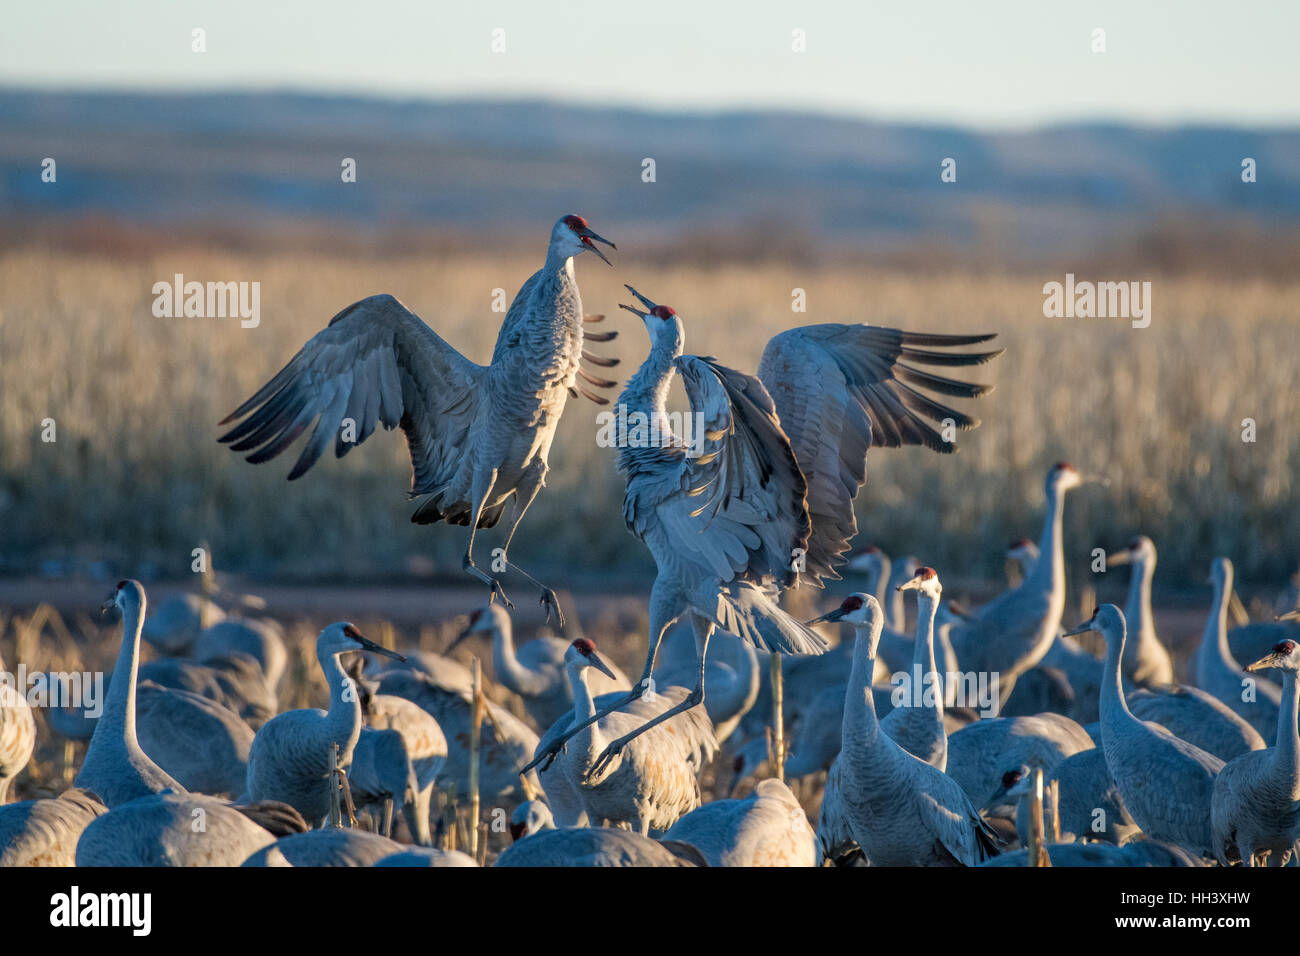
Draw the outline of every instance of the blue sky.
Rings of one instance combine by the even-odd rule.
[[[1079,2],[1068,0],[893,0],[889,2],[719,3],[685,0],[571,2],[460,2],[301,0],[117,0],[50,0],[8,4],[0,26],[0,84],[23,86],[174,90],[276,88],[421,97],[537,96],[590,103],[693,110],[776,107],[886,119],[985,127],[1016,127],[1089,118],[1149,123],[1222,122],[1251,125],[1300,125],[1299,3],[1288,0],[1146,0]],[[206,29],[207,53],[191,52],[191,29]],[[1106,53],[1091,52],[1093,29],[1105,29]],[[493,30],[504,29],[505,52],[492,53]],[[805,30],[806,52],[791,50],[794,30]]]

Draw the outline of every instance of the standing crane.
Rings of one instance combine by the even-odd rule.
[[[115,606],[122,613],[123,629],[121,646],[101,714],[96,724],[82,765],[75,779],[75,785],[97,794],[110,809],[134,799],[170,790],[185,794],[185,789],[146,754],[139,743],[136,726],[136,704],[138,661],[142,627],[146,614],[147,601],[143,586],[136,580],[123,580],[118,583],[113,595],[101,606],[104,613]]]
[[[987,362],[1002,352],[958,353],[947,349],[989,341],[993,335],[935,335],[853,324],[824,324],[786,330],[767,343],[756,378],[705,358],[684,353],[684,327],[674,308],[654,302],[627,286],[644,308],[620,306],[642,320],[651,340],[649,355],[619,397],[620,411],[648,422],[650,428],[618,435],[618,467],[628,478],[623,515],[630,530],[647,545],[659,569],[650,594],[650,626],[645,667],[633,695],[647,688],[663,634],[676,619],[689,614],[695,634],[699,674],[691,695],[641,729],[611,742],[593,768],[597,773],[637,734],[701,703],[708,641],[716,627],[770,651],[804,654],[824,652],[825,639],[779,608],[779,594],[800,582],[816,588],[835,572],[857,531],[852,502],[864,480],[866,454],[873,443],[890,447],[917,443],[939,452],[953,452],[955,445],[923,420],[927,418],[955,428],[976,428],[978,421],[943,405],[918,390],[925,387],[946,395],[976,398],[991,389],[924,372],[916,365],[969,366]],[[674,436],[665,403],[674,372],[678,372],[702,435]]]
[[[365,638],[351,623],[339,622],[326,626],[316,641],[316,656],[330,693],[329,711],[312,708],[287,711],[277,715],[257,731],[250,750],[247,771],[247,795],[253,800],[277,800],[293,806],[311,826],[319,826],[330,812],[330,779],[335,768],[331,765],[331,744],[337,745],[338,766],[345,767],[350,763],[362,724],[361,705],[356,687],[340,663],[339,656],[345,652],[366,650],[402,661],[404,657]]]
[[[949,638],[963,671],[998,674],[1001,702],[1005,703],[1012,691],[1017,677],[1040,661],[1050,648],[1058,633],[1065,602],[1065,567],[1063,537],[1063,507],[1066,493],[1088,480],[1067,462],[1058,462],[1048,472],[1045,483],[1047,506],[1040,543],[1041,558],[1036,561],[1020,586],[1004,592],[978,611],[973,621],[954,623],[949,632]]]
[[[608,400],[588,390],[578,379],[601,389],[615,384],[592,376],[579,366],[581,359],[608,367],[614,361],[584,353],[583,310],[572,261],[587,250],[610,262],[594,243],[615,246],[595,233],[581,216],[567,215],[554,224],[544,265],[524,283],[506,314],[489,365],[478,365],[463,356],[390,294],[373,295],[346,308],[304,346],[285,367],[220,424],[244,419],[218,439],[256,464],[275,458],[318,420],[288,478],[293,481],[308,471],[332,442],[338,458],[369,437],[378,423],[389,429],[402,426],[414,470],[410,496],[425,498],[411,517],[418,525],[442,521],[471,528],[462,567],[509,604],[498,580],[477,567],[472,554],[477,529],[495,527],[512,495],[516,503],[500,559],[540,589],[543,606],[564,623],[554,592],[505,558],[520,521],[544,484],[550,447],[568,395],[582,395],[604,405]],[[589,339],[609,340],[609,333]]]
[[[1126,627],[1122,613],[1113,604],[1101,605],[1087,622],[1067,633],[1072,635],[1091,630],[1104,636],[1107,652],[1100,708],[1102,745],[1106,761],[1126,809],[1148,838],[1172,842],[1202,856],[1213,856],[1210,820],[1212,788],[1224,761],[1175,736],[1159,725],[1139,720],[1128,707],[1123,693],[1121,667]]]
[[[1197,655],[1197,682],[1200,687],[1220,700],[1254,727],[1267,744],[1276,730],[1282,696],[1280,688],[1271,681],[1246,674],[1233,656],[1228,640],[1227,622],[1229,601],[1233,591],[1234,567],[1229,559],[1221,557],[1213,560],[1210,577],[1214,590],[1214,597]]]
[[[947,736],[944,720],[944,690],[935,663],[935,619],[942,593],[942,587],[936,571],[929,567],[920,567],[912,579],[897,586],[897,593],[907,590],[917,590],[918,609],[914,656],[904,699],[880,721],[881,728],[907,752],[943,771],[947,763]]]
[[[1297,706],[1300,702],[1300,685],[1296,680],[1300,667],[1300,644],[1289,639],[1278,643],[1268,655],[1245,667],[1250,672],[1276,667],[1283,672],[1283,692],[1275,745],[1266,750],[1248,752],[1226,763],[1214,783],[1211,813],[1215,855],[1223,866],[1236,859],[1248,866],[1272,863],[1285,866],[1300,842],[1300,734],[1297,730]]]
[[[785,783],[775,779],[761,780],[748,798],[716,800],[699,807],[677,821],[664,835],[663,839],[684,842],[699,850],[710,866],[755,867],[815,867],[820,863],[816,837],[800,804]]]
[[[846,695],[841,751],[830,773],[838,777],[833,806],[822,805],[820,829],[829,827],[840,840],[846,830],[872,866],[975,865],[999,852],[993,835],[962,788],[942,771],[906,752],[883,731],[877,719],[869,683],[885,613],[874,596],[854,594],[821,619],[852,624],[856,631],[854,664]],[[819,831],[822,847],[830,847],[836,840]]]
[[[611,761],[594,770],[603,743],[613,734],[625,734],[678,704],[689,695],[684,687],[669,687],[601,714],[588,686],[586,671],[592,668],[611,674],[592,641],[582,638],[573,641],[564,659],[575,702],[572,714],[552,727],[547,739],[576,726],[580,728],[554,763],[580,798],[590,820],[604,819],[629,825],[644,836],[652,829],[664,830],[702,803],[697,773],[718,749],[706,711],[701,705],[689,711],[681,721],[637,737]],[[607,694],[601,703],[609,703],[611,696],[623,700],[623,693]]]
[[[1124,677],[1138,684],[1169,685],[1175,681],[1173,664],[1168,651],[1157,637],[1151,606],[1151,584],[1157,560],[1157,553],[1153,541],[1145,535],[1140,535],[1131,541],[1126,549],[1110,554],[1106,561],[1107,568],[1130,563],[1132,570],[1125,610],[1126,620],[1134,630],[1126,644],[1125,657],[1122,663]]]

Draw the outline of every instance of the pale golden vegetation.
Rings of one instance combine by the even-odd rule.
[[[1098,278],[1153,281],[1153,322],[1141,331],[1122,319],[1044,319],[1042,284],[1063,274],[934,274],[809,265],[705,268],[647,262],[625,251],[611,270],[593,259],[577,264],[586,307],[624,335],[593,350],[624,359],[612,377],[626,377],[645,354],[640,324],[616,308],[625,281],[684,315],[689,349],[752,371],[768,337],[791,324],[859,320],[920,330],[998,332],[1008,354],[976,374],[998,385],[991,397],[965,406],[985,422],[951,457],[916,449],[872,452],[859,509],[861,537],[894,552],[913,552],[955,576],[995,576],[1009,535],[1037,535],[1043,471],[1062,457],[1111,478],[1110,487],[1077,491],[1069,509],[1071,562],[1080,568],[1094,545],[1116,547],[1140,530],[1160,546],[1162,579],[1198,585],[1212,555],[1229,554],[1247,579],[1281,582],[1297,557],[1300,526],[1291,464],[1297,453],[1300,281],[1145,274],[1139,265]],[[512,296],[538,258],[469,250],[435,259],[350,257],[305,252],[237,253],[187,247],[124,258],[10,249],[0,257],[0,567],[25,570],[44,558],[108,559],[130,573],[146,560],[177,576],[189,570],[190,549],[208,539],[225,569],[260,573],[387,576],[431,555],[439,570],[458,571],[464,531],[410,526],[409,468],[401,435],[383,432],[340,463],[329,456],[297,483],[283,481],[295,454],[255,468],[217,444],[218,421],[274,372],[340,308],[370,293],[390,291],[475,361],[487,361],[502,315],[490,311],[493,288]],[[549,486],[525,522],[512,552],[523,566],[545,568],[564,587],[599,569],[644,573],[649,560],[621,523],[622,483],[610,450],[595,447],[597,408],[583,400],[571,402],[552,453]],[[244,330],[235,319],[154,317],[151,287],[178,272],[193,280],[261,282],[261,326]],[[791,313],[791,290],[806,289],[808,313]],[[57,443],[41,442],[41,421],[57,422]],[[1243,418],[1257,422],[1257,442],[1241,441]]]

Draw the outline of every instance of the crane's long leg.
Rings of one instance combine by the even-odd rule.
[[[652,676],[657,653],[667,629],[677,620],[681,610],[674,612],[668,617],[663,617],[666,599],[661,596],[657,602],[655,588],[652,592],[651,602],[652,626],[658,617],[658,627],[651,628],[646,661],[643,673],[626,696],[615,701],[611,706],[599,711],[590,718],[570,728],[518,772],[522,775],[545,761],[544,770],[550,765],[569,739],[583,729],[652,691],[654,685]]]
[[[512,520],[502,552],[501,558],[506,567],[515,571],[530,582],[541,591],[540,602],[546,610],[548,624],[554,611],[559,627],[563,629],[565,621],[554,590],[543,584],[530,574],[516,564],[512,564],[508,559],[508,552],[515,533],[523,517],[543,485],[542,474],[531,475],[529,485],[516,491],[516,502]]]
[[[630,733],[611,742],[597,758],[585,776],[589,779],[600,775],[627,744],[652,728],[683,712],[703,703],[705,696],[704,686],[705,660],[708,645],[715,624],[692,614],[699,669],[696,687],[683,701],[663,712]]]
[[[474,503],[470,523],[471,530],[468,545],[462,564],[464,570],[490,587],[492,598],[499,596],[507,607],[513,607],[497,579],[480,570],[475,564],[473,558],[473,548],[480,515],[491,493],[497,477],[497,469],[492,469],[485,486],[481,486],[477,476],[474,483]]]

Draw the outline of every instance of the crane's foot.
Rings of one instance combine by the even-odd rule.
[[[566,622],[554,590],[543,587],[539,602],[545,610],[547,622],[549,625],[553,612],[558,626],[562,631]]]
[[[558,740],[552,744],[545,750],[535,756],[533,760],[520,769],[519,773],[521,776],[526,775],[530,770],[537,768],[541,773],[548,769],[560,753],[566,749],[566,740]]]
[[[597,758],[584,776],[585,781],[590,782],[601,775],[621,752],[622,748],[637,735],[633,734],[613,740]]]
[[[499,597],[503,604],[508,608],[515,607],[505,593],[500,583],[497,579],[493,578],[490,583],[491,590],[489,599],[490,603],[494,601]]]
[[[478,568],[470,555],[466,554],[462,561],[462,569],[490,587],[490,602],[494,601],[499,597],[504,605],[508,608],[513,608],[513,604],[506,595],[498,579],[487,574]]]

